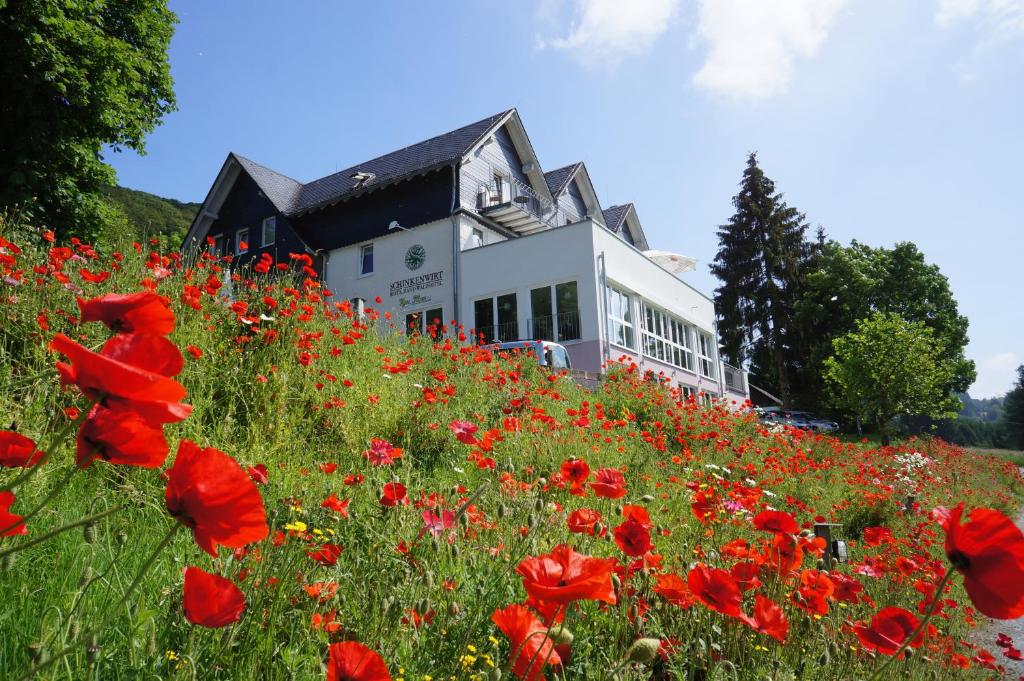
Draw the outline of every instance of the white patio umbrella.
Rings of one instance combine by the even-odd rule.
[[[667,251],[659,250],[649,250],[642,252],[646,257],[670,272],[677,275],[686,272],[695,270],[697,261],[695,258]]]

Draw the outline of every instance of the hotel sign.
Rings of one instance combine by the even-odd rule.
[[[438,272],[423,274],[390,283],[390,296],[397,296],[444,285],[443,270]]]

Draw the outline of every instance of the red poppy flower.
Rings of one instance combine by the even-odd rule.
[[[22,516],[16,515],[9,512],[11,506],[15,500],[15,496],[11,491],[0,491],[0,536],[8,536],[23,535],[28,533],[27,527],[22,523],[15,525],[14,524],[21,520]]]
[[[343,549],[341,546],[334,544],[324,544],[314,551],[307,552],[308,556],[320,564],[328,566],[335,565]]]
[[[744,615],[740,618],[757,632],[765,634],[775,639],[781,643],[784,643],[789,631],[789,624],[784,612],[775,602],[761,594],[756,594],[753,617]]]
[[[246,472],[257,485],[262,485],[267,483],[269,479],[268,470],[266,465],[261,463],[246,468]]]
[[[390,465],[396,460],[402,458],[403,454],[403,449],[394,447],[389,441],[378,438],[371,438],[370,448],[363,452],[363,456],[369,460],[371,464],[377,466]]]
[[[856,579],[839,572],[833,572],[829,575],[835,586],[835,591],[834,596],[836,600],[854,604],[858,602],[858,595],[863,589],[863,585]]]
[[[245,608],[245,599],[243,594],[233,582],[218,575],[208,573],[197,567],[188,567],[185,572],[183,595],[183,612],[190,623],[209,628],[220,628],[239,621]]]
[[[46,454],[38,449],[35,442],[31,439],[17,432],[4,430],[0,432],[0,466],[13,467],[27,467],[36,465]]]
[[[560,471],[562,479],[570,485],[570,491],[577,493],[581,492],[583,483],[590,477],[590,469],[587,463],[581,459],[570,459],[562,462]]]
[[[267,537],[268,529],[263,501],[255,484],[234,459],[213,447],[202,449],[189,440],[181,440],[173,467],[169,471],[165,496],[166,506],[171,515],[191,530],[199,547],[216,558],[218,545],[239,548]]]
[[[809,569],[802,572],[800,578],[800,585],[793,597],[793,602],[803,609],[813,614],[826,615],[829,609],[828,600],[834,592],[835,588],[834,584],[826,573],[815,570]]]
[[[753,519],[754,526],[759,530],[777,533],[792,534],[799,532],[799,528],[794,517],[790,514],[785,512],[774,510],[767,510],[759,513]]]
[[[653,548],[650,538],[650,520],[645,508],[637,506],[624,506],[623,515],[627,518],[624,522],[614,528],[613,535],[616,543],[625,554],[632,557],[642,556]]]
[[[380,499],[380,505],[387,507],[393,507],[402,504],[408,504],[407,491],[406,487],[402,483],[396,482],[385,483],[383,489],[383,493]]]
[[[919,622],[916,616],[904,609],[897,607],[886,607],[874,615],[869,626],[859,623],[854,626],[854,630],[864,648],[870,651],[876,651],[882,654],[891,656],[897,651],[918,626]],[[910,643],[910,647],[917,648],[922,644],[923,633],[918,635],[916,639]]]
[[[742,600],[742,593],[735,580],[728,571],[717,568],[710,568],[703,564],[697,564],[688,574],[687,583],[694,597],[710,609],[729,616],[738,617],[742,614],[740,608]]]
[[[1024,535],[1008,517],[994,509],[974,509],[968,514],[969,523],[960,524],[963,511],[963,503],[953,509],[945,525],[946,531],[945,551],[952,565],[964,575],[964,586],[974,605],[983,614],[996,619],[1015,619],[1024,615]]]
[[[598,470],[595,476],[595,482],[590,483],[590,486],[593,490],[596,496],[604,498],[616,499],[625,496],[627,492],[624,475],[620,470],[613,468],[603,468]]]
[[[144,333],[165,336],[174,330],[175,316],[164,298],[151,292],[143,292],[131,294],[106,294],[87,300],[79,297],[77,301],[81,314],[81,322],[99,321],[114,331],[128,333]]]
[[[544,678],[544,664],[559,665],[563,662],[554,648],[554,643],[547,634],[548,630],[532,612],[522,605],[512,604],[503,609],[494,610],[491,619],[509,640],[510,646],[511,667],[514,674],[525,681],[533,681]]]
[[[82,424],[77,437],[76,459],[79,466],[86,467],[95,459],[100,458],[112,464],[137,466],[147,468],[161,467],[170,451],[161,427],[144,419],[137,413],[130,411],[111,410],[97,404],[92,409],[86,421]]]
[[[779,575],[786,575],[799,567],[803,561],[803,548],[792,535],[776,533],[773,537],[771,544],[767,549],[765,558],[768,565],[772,567]]]
[[[671,573],[655,574],[655,583],[653,590],[664,598],[668,602],[678,607],[686,609],[692,606],[694,602],[693,595],[686,582],[678,575]]]
[[[884,543],[887,543],[893,540],[892,532],[889,528],[881,527],[866,527],[863,531],[863,539],[864,543],[870,546],[878,546]]]
[[[349,516],[348,508],[350,503],[349,499],[340,500],[333,492],[321,503],[321,507],[334,511],[344,518],[348,518]]]
[[[109,407],[135,411],[148,420],[159,423],[180,421],[188,416],[192,406],[179,403],[187,394],[182,385],[171,378],[175,366],[179,372],[183,359],[172,343],[161,337],[140,335],[116,336],[110,339],[101,353],[92,352],[62,334],[57,334],[50,343],[50,348],[70,358],[70,364],[63,362],[55,363],[63,385],[77,385],[85,395]]]
[[[530,597],[538,601],[564,605],[579,600],[596,600],[615,605],[616,599],[611,576],[615,568],[615,560],[596,558],[577,553],[568,545],[559,545],[550,554],[525,558],[515,571],[523,577],[523,585]]]
[[[391,677],[384,661],[380,654],[360,643],[353,641],[345,641],[332,644],[329,649],[329,658],[326,677],[327,681],[391,681]]]
[[[587,508],[575,509],[570,513],[567,519],[567,526],[571,532],[583,534],[594,535],[596,525],[601,519],[601,514],[594,510]]]

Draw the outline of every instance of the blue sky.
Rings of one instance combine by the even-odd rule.
[[[706,270],[717,249],[716,226],[728,219],[747,151],[758,150],[761,165],[790,201],[836,240],[883,245],[912,240],[946,273],[963,312],[971,321],[968,355],[978,363],[979,379],[970,393],[977,397],[1001,394],[1011,386],[1017,364],[1024,363],[1024,212],[1024,134],[1024,0],[540,0],[428,3],[411,0],[391,3],[260,2],[230,3],[171,2],[180,20],[170,52],[179,108],[148,138],[148,155],[109,154],[123,185],[182,200],[202,200],[228,151],[234,150],[304,182],[514,106],[518,108],[545,170],[583,159],[604,205],[634,201],[652,247],[686,253],[701,262],[689,281],[710,294],[716,284]]]

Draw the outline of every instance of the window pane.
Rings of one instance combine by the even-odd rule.
[[[518,339],[518,327],[517,306],[516,293],[501,295],[497,298],[498,318],[498,339],[502,341],[510,341]]]
[[[531,334],[534,339],[543,340],[553,340],[553,334],[554,328],[553,324],[552,291],[550,286],[531,290],[531,309],[532,323]]]
[[[580,329],[577,287],[577,283],[573,281],[555,285],[555,290],[557,313],[557,333],[559,341],[580,339]]]
[[[414,312],[406,315],[404,332],[407,334],[417,334],[422,332],[422,320],[420,312]]]
[[[483,336],[484,342],[491,342],[494,338],[494,329],[493,298],[474,301],[474,326],[476,330],[477,337]]]
[[[373,244],[365,245],[361,248],[361,263],[360,274],[367,274],[372,273],[374,268],[373,257]]]
[[[261,243],[262,246],[267,246],[273,244],[276,238],[276,217],[269,217],[264,220],[263,223]]]

